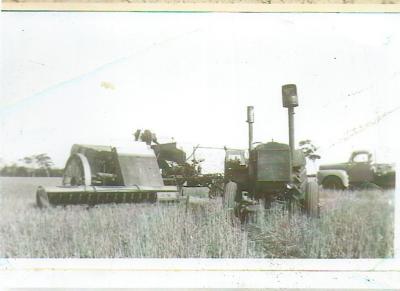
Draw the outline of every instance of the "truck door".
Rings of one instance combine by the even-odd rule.
[[[349,178],[349,182],[352,183],[369,182],[373,181],[373,173],[371,165],[372,161],[371,160],[371,154],[367,152],[363,152],[354,154],[351,158],[350,157],[348,172]]]

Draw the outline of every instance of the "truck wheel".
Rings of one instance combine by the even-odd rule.
[[[360,189],[365,190],[373,190],[382,191],[382,188],[377,185],[377,184],[370,182],[364,182],[360,185]]]
[[[345,188],[340,178],[339,178],[335,176],[328,176],[323,180],[322,185],[324,189],[339,190],[344,190]]]
[[[307,183],[306,188],[304,206],[304,208],[308,216],[313,217],[318,217],[319,215],[319,189],[318,185],[315,181],[311,181]]]

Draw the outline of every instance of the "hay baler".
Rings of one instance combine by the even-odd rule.
[[[133,147],[125,148],[108,146],[90,145],[82,145],[76,144],[72,146],[70,156],[64,169],[64,173],[62,182],[63,186],[51,187],[38,187],[36,195],[36,199],[38,207],[44,207],[52,205],[85,204],[91,205],[109,203],[124,203],[157,202],[157,193],[164,192],[177,192],[177,188],[173,186],[164,186],[157,160],[153,150],[144,143],[135,143]]]

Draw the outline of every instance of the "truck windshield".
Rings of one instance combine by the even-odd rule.
[[[358,154],[353,157],[353,161],[357,163],[364,163],[369,162],[370,158],[369,160],[369,155],[366,153],[361,153],[363,154]]]

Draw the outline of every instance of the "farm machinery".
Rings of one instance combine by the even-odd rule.
[[[247,107],[247,120],[249,131],[248,158],[246,158],[244,150],[226,150],[225,165],[225,188],[224,199],[231,199],[230,205],[234,205],[235,214],[243,221],[247,218],[249,213],[255,211],[253,205],[261,205],[267,209],[273,201],[288,203],[289,207],[295,204],[300,205],[305,212],[311,216],[318,216],[319,210],[319,193],[318,184],[314,181],[308,181],[305,167],[306,161],[304,154],[300,149],[295,149],[294,128],[294,107],[298,107],[297,89],[295,85],[290,84],[282,86],[282,95],[283,107],[288,108],[289,138],[289,144],[279,143],[273,141],[254,145],[253,138],[254,108],[251,106]]]
[[[194,149],[192,163],[188,163],[188,159],[184,151],[176,147],[176,143],[160,144],[154,134],[148,130],[135,132],[135,147],[126,148],[90,145],[73,145],[64,170],[62,186],[54,187],[39,187],[36,194],[37,204],[41,207],[52,205],[85,204],[156,202],[158,193],[173,193],[179,201],[178,193],[182,194],[185,187],[209,187],[211,197],[213,193],[218,193],[225,182],[224,198],[234,197],[236,212],[243,214],[251,210],[252,205],[261,203],[267,208],[274,201],[280,201],[300,204],[307,213],[313,216],[319,215],[319,199],[318,184],[312,181],[308,181],[305,168],[306,161],[303,152],[294,148],[294,107],[298,106],[296,85],[284,85],[282,89],[283,107],[288,108],[289,130],[289,144],[270,142],[253,145],[253,130],[254,116],[253,107],[248,106],[249,146],[249,157],[245,158],[245,151],[226,149],[224,178],[221,174],[202,174],[200,164],[194,157]]]
[[[139,128],[134,134],[135,140],[144,142],[154,150],[158,164],[161,170],[163,180],[165,185],[172,185],[177,186],[179,191],[183,193],[185,188],[194,187],[205,187],[209,189],[209,197],[214,197],[223,193],[223,175],[218,173],[204,174],[202,173],[201,162],[205,161],[196,159],[196,153],[197,149],[202,147],[198,146],[193,148],[193,151],[188,158],[186,154],[182,149],[177,148],[176,142],[164,143],[159,143],[155,134],[148,130],[141,131]]]
[[[157,160],[153,150],[144,143],[135,143],[133,147],[127,148],[93,145],[82,145],[76,144],[72,146],[71,152],[66,164],[62,182],[63,186],[51,187],[38,187],[36,194],[37,205],[40,207],[46,207],[52,205],[85,204],[91,205],[109,203],[124,203],[157,202],[157,193],[166,192],[170,192],[177,193],[177,186],[164,186]]]

